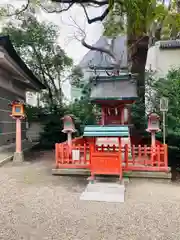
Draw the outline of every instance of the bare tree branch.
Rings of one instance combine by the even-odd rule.
[[[51,0],[52,2],[61,3],[66,3],[71,4],[69,3],[84,4],[90,4],[88,3],[94,4],[99,6],[103,6],[108,4],[108,0],[104,0],[100,1],[96,0]]]
[[[74,0],[76,1],[70,0],[52,0],[52,2],[65,3],[67,3],[72,6],[72,5],[76,3],[76,4],[80,4],[83,9],[89,25],[95,22],[102,21],[103,21],[110,11],[112,7],[114,4],[114,0],[112,0],[112,2],[110,5],[108,0],[99,1],[97,0]],[[92,18],[90,18],[86,9],[86,7],[89,5],[93,6],[92,5],[96,7],[101,7],[107,5],[108,5],[107,7],[102,14],[96,17]],[[54,10],[54,12],[60,12],[55,10]],[[66,9],[65,11],[67,11]]]
[[[22,9],[18,10],[11,14],[8,14],[5,16],[10,17],[11,17],[15,15],[19,15],[25,11],[27,10],[30,5],[30,0],[27,0],[27,2]]]
[[[46,8],[46,7],[41,4],[40,5],[41,8],[48,13],[60,13],[68,11],[74,4],[74,2],[70,2],[72,3],[69,3],[68,7],[65,7],[67,8],[56,10],[58,9],[50,10]]]
[[[101,47],[96,47],[91,45],[87,43],[86,42],[84,37],[81,41],[82,45],[92,51],[97,51],[108,54],[108,55],[114,59],[116,62],[117,60],[113,52],[109,49],[108,49]]]
[[[109,5],[102,14],[103,15],[101,15],[97,17],[95,17],[91,19],[89,17],[86,9],[84,5],[83,4],[79,4],[81,5],[83,9],[88,22],[88,24],[92,24],[92,23],[100,21],[103,21],[108,14],[110,10],[110,9]]]
[[[76,28],[79,36],[76,36],[76,34],[74,34],[74,38],[79,41],[80,41],[82,45],[92,51],[96,51],[107,54],[109,56],[114,60],[114,68],[116,65],[116,69],[120,63],[120,62],[119,58],[118,60],[116,55],[113,51],[114,47],[114,39],[112,39],[111,44],[109,47],[110,48],[104,47],[99,47],[88,44],[85,39],[86,39],[86,35],[85,30],[82,29],[72,17],[70,17],[71,21],[73,22],[72,26]]]

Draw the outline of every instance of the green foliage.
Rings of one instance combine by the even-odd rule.
[[[64,141],[66,139],[66,135],[62,133],[62,121],[61,119],[67,111],[67,108],[63,102],[62,84],[65,79],[65,73],[72,71],[73,64],[72,59],[67,56],[62,48],[57,43],[59,35],[59,30],[57,26],[51,23],[45,22],[39,22],[36,18],[32,8],[18,16],[19,24],[12,21],[9,21],[3,28],[1,34],[6,35],[10,35],[10,37],[16,50],[32,71],[47,87],[47,92],[46,90],[41,93],[41,102],[43,102],[43,107],[36,107],[26,106],[26,113],[29,122],[40,121],[44,126],[44,131],[41,135],[40,140],[41,146],[45,148],[52,148],[55,143]],[[78,82],[82,76],[81,71],[77,68],[73,68],[71,76],[74,82]]]
[[[83,87],[82,84],[82,80],[84,75],[81,68],[79,66],[75,66],[72,70],[72,71],[69,77],[71,85],[77,87]]]
[[[173,36],[177,36],[177,35],[180,30],[180,15],[176,9],[176,0],[172,1],[170,9],[164,2],[162,2],[155,0],[136,0],[132,1],[130,0],[124,1],[116,0],[113,7],[104,24],[105,29],[104,34],[106,36],[114,37],[125,32],[132,36],[132,35],[139,36],[149,35],[150,38],[156,36],[156,32],[160,30],[161,38],[168,38]]]
[[[143,131],[142,134],[144,134],[144,131],[147,126],[147,121],[146,117],[144,113],[144,108],[145,108],[143,100],[140,98],[139,97],[133,105],[132,104],[131,112],[132,122],[137,130]]]
[[[74,103],[70,107],[69,111],[75,116],[76,120],[76,126],[80,135],[82,134],[83,129],[85,125],[91,125],[96,124],[96,115],[95,115],[93,106],[89,101],[82,99],[83,100],[79,100]]]
[[[179,135],[180,135],[180,111],[179,107],[180,101],[180,69],[173,69],[171,70],[170,70],[165,78],[157,79],[153,79],[154,82],[151,87],[154,91],[154,96],[152,104],[153,110],[160,114],[159,104],[160,100],[161,97],[165,97],[168,98],[169,104],[169,108],[167,114],[168,133],[171,134],[175,133]]]
[[[25,108],[26,116],[29,123],[37,121],[41,121],[42,120],[45,113],[44,114],[44,109],[41,107],[36,107],[28,105],[26,105]]]
[[[55,105],[51,107],[51,111],[49,111],[49,108],[43,107],[34,107],[27,105],[25,111],[26,109],[26,113],[27,119],[31,126],[32,121],[33,122],[40,122],[44,127],[43,131],[40,135],[40,147],[46,149],[54,148],[55,144],[55,143],[62,142],[66,140],[66,135],[62,132],[63,126],[63,122],[61,118],[64,116],[67,110],[66,106],[58,107]]]
[[[65,113],[65,109],[63,107],[59,108],[58,108],[55,106],[50,113],[47,113],[44,117],[43,121],[44,125],[44,130],[41,134],[40,139],[40,143],[41,147],[47,149],[51,149],[55,147],[55,143],[57,143],[62,142],[66,140],[66,136],[63,132],[62,134],[63,124],[62,117],[63,117]]]
[[[9,35],[16,49],[22,58],[30,68],[33,72],[47,87],[48,96],[47,95],[49,104],[61,104],[63,96],[61,87],[64,80],[64,71],[71,70],[72,64],[72,59],[67,56],[64,51],[57,43],[59,35],[59,30],[57,26],[51,23],[45,22],[39,22],[36,18],[33,12],[30,10],[24,13],[18,17],[19,25],[13,21],[9,21],[2,30],[0,34]]]
[[[149,84],[153,94],[149,96],[151,97],[150,98],[148,102],[151,103],[151,110],[157,112],[161,117],[161,121],[162,119],[162,114],[160,111],[160,105],[159,105],[161,96],[162,97],[164,97],[168,98],[169,104],[168,111],[166,115],[166,139],[168,144],[169,150],[169,163],[170,165],[175,164],[175,165],[180,164],[180,153],[179,155],[180,149],[180,112],[179,108],[180,100],[180,69],[173,69],[168,72],[168,73],[165,77],[165,78],[158,79],[151,77],[150,76],[150,80]],[[162,133],[161,131],[158,135],[159,138],[162,142]]]

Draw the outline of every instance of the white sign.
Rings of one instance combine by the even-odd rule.
[[[78,150],[72,150],[72,160],[75,161],[80,160],[80,151]]]
[[[160,99],[160,111],[168,111],[168,99],[164,97]]]
[[[102,145],[107,146],[110,145],[108,146],[113,146],[114,145],[118,147],[119,145],[119,139],[116,137],[100,137],[96,139],[96,145],[98,146],[102,146]]]

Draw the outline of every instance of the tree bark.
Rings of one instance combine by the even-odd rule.
[[[144,37],[139,37],[136,39],[132,39],[132,36],[128,41],[128,45],[130,45],[134,47],[130,47],[130,51],[129,56],[130,54],[131,68],[131,72],[137,74],[137,91],[138,95],[142,100],[144,103],[145,99],[145,69],[147,56],[148,50],[149,37],[147,36],[142,36]]]

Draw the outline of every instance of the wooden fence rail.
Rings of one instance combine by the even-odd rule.
[[[128,146],[127,144],[121,147],[121,151],[119,151],[119,147],[115,146],[116,145],[110,146],[96,146],[95,149],[96,152],[101,154],[103,159],[103,154],[107,156],[108,151],[109,154],[114,153],[118,154],[121,153],[121,158],[123,171],[168,171],[167,144],[156,145],[155,147],[145,145],[141,145],[135,146],[136,145]],[[78,141],[72,143],[71,147],[68,146],[67,142],[58,144],[56,144],[55,150],[56,154],[55,159],[56,157],[56,168],[90,168],[91,164],[91,160],[90,147],[87,143],[83,142],[82,139],[78,139]]]

